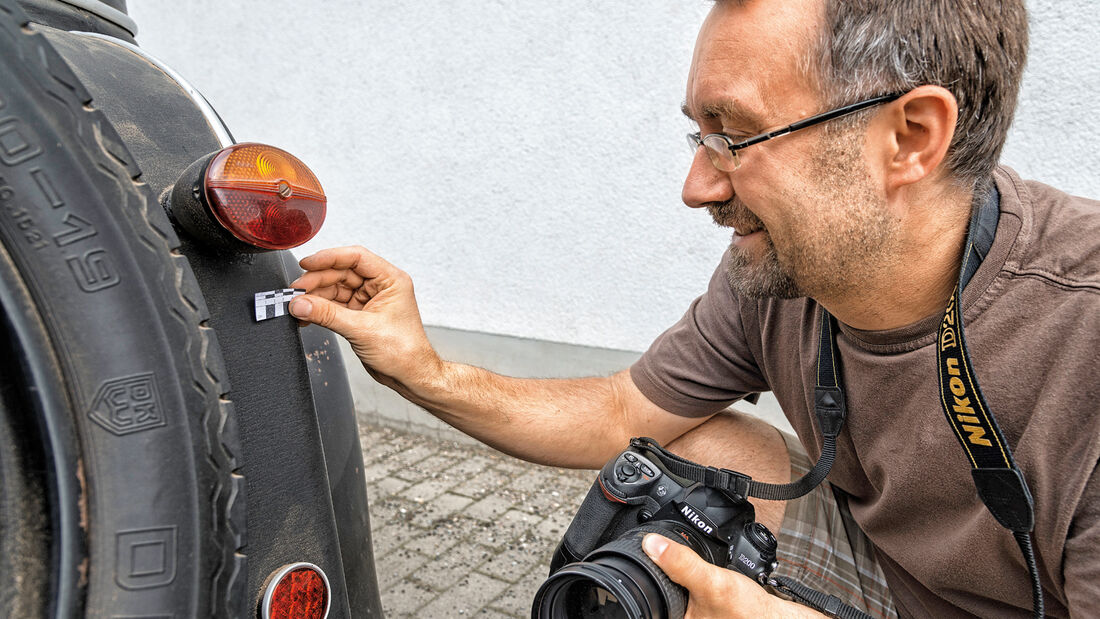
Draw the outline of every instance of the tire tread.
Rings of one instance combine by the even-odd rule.
[[[192,378],[181,382],[191,393],[184,393],[188,411],[202,411],[200,424],[207,457],[195,460],[207,466],[216,481],[209,498],[218,557],[208,585],[211,617],[244,617],[244,591],[247,580],[245,479],[241,471],[241,444],[233,402],[226,397],[230,387],[216,334],[206,323],[209,315],[202,293],[186,257],[179,252],[180,241],[148,185],[141,181],[141,171],[106,115],[96,109],[90,93],[13,0],[0,0],[0,36],[10,37],[18,56],[51,100],[62,106],[72,124],[66,128],[95,167],[96,187],[107,192],[103,199],[121,204],[121,209],[133,215],[126,220],[140,244],[134,247],[145,267],[147,285],[169,304],[164,328],[171,344],[183,351],[189,367],[176,369]]]

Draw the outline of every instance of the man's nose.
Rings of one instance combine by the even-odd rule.
[[[706,147],[699,147],[696,151],[682,189],[682,199],[685,205],[694,208],[700,208],[712,203],[725,202],[733,198],[734,191],[728,173],[719,170],[712,164],[706,151]]]

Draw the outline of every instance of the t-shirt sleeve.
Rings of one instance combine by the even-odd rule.
[[[1100,536],[1100,469],[1094,469],[1091,477],[1079,502],[1067,537],[1063,559],[1065,586],[1065,590],[1071,617],[1096,617],[1100,611]]]
[[[676,414],[693,417],[710,415],[747,396],[769,389],[746,341],[742,309],[726,278],[726,266],[729,256],[727,251],[711,279],[707,291],[693,302],[680,320],[657,338],[645,353],[630,369],[633,382],[648,399],[663,409]]]

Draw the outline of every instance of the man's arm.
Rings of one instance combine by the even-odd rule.
[[[502,376],[480,368],[442,361],[429,343],[417,308],[411,277],[364,248],[352,247],[325,250],[300,261],[306,273],[292,284],[309,292],[291,303],[290,310],[297,318],[329,328],[346,338],[368,372],[379,381],[456,428],[507,454],[542,464],[583,468],[598,468],[626,446],[630,437],[644,434],[666,444],[707,419],[674,415],[653,404],[637,389],[626,370],[610,377],[574,379],[521,379]]]

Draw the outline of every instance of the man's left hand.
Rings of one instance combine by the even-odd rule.
[[[689,596],[685,619],[727,618],[800,617],[820,619],[823,615],[807,607],[780,599],[768,593],[764,588],[738,572],[710,564],[688,547],[657,534],[648,534],[643,541],[643,548],[651,559],[674,581],[687,589]]]

